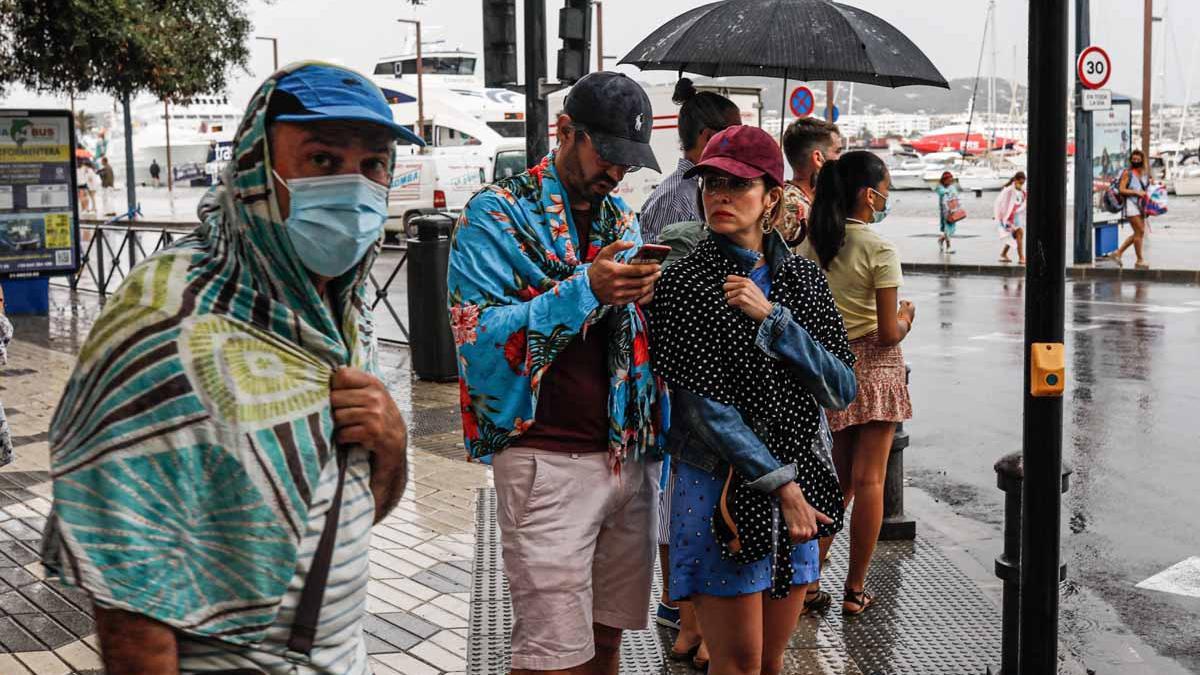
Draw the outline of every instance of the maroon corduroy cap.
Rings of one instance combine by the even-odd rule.
[[[709,169],[715,169],[745,179],[751,179],[763,176],[776,185],[783,185],[783,161],[781,149],[770,134],[757,127],[736,124],[712,136],[705,148],[700,162],[686,172],[684,176],[689,178]]]

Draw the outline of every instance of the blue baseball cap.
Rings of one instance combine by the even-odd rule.
[[[289,122],[311,122],[333,120],[348,120],[372,123],[388,128],[397,137],[417,145],[425,145],[424,141],[410,129],[395,122],[389,104],[380,89],[366,77],[350,69],[327,64],[313,64],[304,66],[278,79],[277,91],[285,92],[295,97],[304,109],[302,112],[288,112],[277,116],[274,120]]]

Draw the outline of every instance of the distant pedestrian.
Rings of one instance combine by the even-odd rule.
[[[109,216],[116,215],[115,209],[112,205],[113,199],[112,193],[115,186],[115,179],[113,170],[106,156],[101,158],[101,166],[99,173],[101,188],[100,192],[102,209],[101,210],[104,215]]]
[[[632,167],[658,168],[650,143],[653,114],[648,96],[633,79],[603,70],[586,75],[572,87],[555,122],[558,147],[528,171],[488,186],[467,202],[451,245],[448,280],[450,321],[458,356],[464,441],[472,458],[492,458],[502,553],[515,617],[511,637],[511,668],[518,675],[536,672],[617,673],[622,631],[644,629],[647,623],[657,537],[663,390],[651,368],[649,334],[643,307],[651,301],[660,266],[628,263],[642,242],[636,215],[613,191]]]
[[[785,131],[783,141],[784,153],[793,172],[793,178],[785,184],[783,211],[779,231],[791,249],[796,250],[807,234],[807,221],[812,205],[818,173],[824,164],[839,157],[842,143],[840,131],[836,125],[821,119],[809,117],[796,120]]]
[[[1020,265],[1026,264],[1023,242],[1025,230],[1026,194],[1024,189],[1026,176],[1024,172],[1018,170],[1006,184],[997,197],[994,207],[994,212],[1004,245],[999,262],[1006,263],[1013,262],[1008,254],[1010,249],[1015,247]]]
[[[959,205],[959,196],[956,177],[949,171],[945,171],[940,178],[939,185],[934,189],[938,197],[940,222],[939,224],[940,234],[938,238],[939,250],[943,250],[947,254],[955,254],[951,241],[956,231],[957,222],[966,216]]]
[[[13,326],[7,317],[3,290],[0,286],[0,367],[7,366],[7,349],[13,337]],[[6,417],[3,402],[0,400],[0,467],[13,462],[13,448],[10,429]]]
[[[152,159],[151,165],[149,167],[149,172],[151,179],[152,186],[156,188],[160,186],[160,178],[161,168],[156,159]]]
[[[899,344],[910,332],[916,312],[912,302],[898,300],[898,290],[903,281],[896,247],[873,230],[870,224],[882,222],[889,212],[890,175],[884,161],[870,152],[854,151],[826,164],[819,176],[808,238],[802,246],[802,254],[819,263],[826,273],[856,359],[854,367],[858,382],[858,396],[845,411],[829,410],[829,426],[834,433],[834,458],[847,505],[855,503],[850,526],[849,570],[844,588],[843,613],[857,615],[870,607],[874,596],[864,586],[882,522],[883,484],[896,424],[911,417],[912,410],[906,383],[905,363]]]
[[[1122,255],[1132,245],[1136,256],[1135,265],[1136,269],[1148,269],[1150,265],[1145,261],[1143,248],[1147,230],[1145,204],[1151,184],[1145,164],[1145,157],[1140,150],[1135,150],[1130,154],[1129,167],[1121,175],[1119,186],[1119,194],[1125,198],[1123,214],[1130,224],[1132,232],[1117,250],[1105,256],[1119,266],[1123,266]]]
[[[101,176],[92,163],[85,163],[84,173],[90,205],[90,210],[94,213],[102,213],[100,206],[100,201],[104,192]]]
[[[80,211],[84,212],[93,210],[91,195],[88,184],[89,178],[89,173],[93,173],[88,163],[84,160],[77,160],[76,165],[76,177],[77,195]]]
[[[773,229],[782,202],[783,164],[776,141],[763,130],[749,125],[732,127],[713,137],[691,175],[699,174],[709,235],[685,258],[667,267],[651,308],[653,363],[671,387],[671,426],[668,444],[676,466],[672,501],[670,562],[672,599],[691,599],[710,650],[712,673],[782,673],[784,653],[805,603],[805,589],[820,576],[817,534],[830,534],[840,527],[844,509],[832,464],[820,450],[819,406],[842,408],[856,395],[851,356],[844,329],[823,274],[814,263],[793,255]]]
[[[679,160],[675,171],[663,178],[646,200],[639,217],[644,243],[657,242],[662,229],[673,223],[702,220],[698,205],[698,181],[694,178],[685,180],[682,175],[698,161],[709,139],[724,128],[741,123],[740,111],[732,101],[714,92],[698,92],[690,79],[684,78],[677,82],[672,99],[680,108],[678,119],[678,131],[683,157]]]

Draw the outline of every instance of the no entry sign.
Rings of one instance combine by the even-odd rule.
[[[813,94],[811,90],[804,86],[798,86],[792,93],[789,99],[789,106],[794,116],[801,117],[808,117],[813,111],[815,103]]]
[[[1107,82],[1111,74],[1111,61],[1105,50],[1093,44],[1082,51],[1077,61],[1077,76],[1082,86],[1087,89],[1101,89]]]

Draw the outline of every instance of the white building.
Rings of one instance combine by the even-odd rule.
[[[837,124],[844,134],[856,137],[861,136],[864,128],[868,130],[872,137],[879,138],[895,135],[903,137],[913,137],[922,135],[931,129],[931,121],[928,115],[886,113],[870,115],[844,115],[839,118]]]

